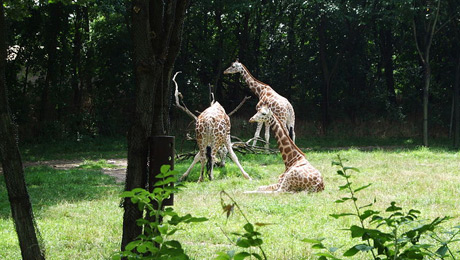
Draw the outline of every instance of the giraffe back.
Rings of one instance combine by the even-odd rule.
[[[230,127],[231,127],[229,118],[224,109],[217,101],[214,104],[202,112],[198,117],[196,123],[196,134],[198,145],[201,147],[211,146],[212,148],[217,149],[221,147],[226,141],[227,136],[230,134]]]

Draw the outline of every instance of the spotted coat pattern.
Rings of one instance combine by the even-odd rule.
[[[226,148],[227,152],[229,153],[230,157],[237,165],[245,178],[251,179],[242,167],[231,146],[230,133],[231,123],[230,125],[230,120],[223,107],[218,102],[214,102],[211,106],[202,112],[197,118],[195,132],[196,130],[196,138],[199,150],[192,163],[180,179],[186,178],[195,164],[199,161],[201,162],[201,170],[199,182],[203,181],[204,166],[205,166],[207,159],[206,153],[210,150],[212,160],[209,162],[210,168],[208,174],[211,181],[213,178],[213,165],[216,160],[216,155],[221,148]]]
[[[234,61],[231,66],[224,71],[224,74],[240,73],[243,78],[248,85],[250,89],[259,99],[256,109],[258,109],[263,106],[267,106],[279,119],[287,128],[288,132],[292,132],[292,139],[295,143],[295,134],[294,130],[295,120],[295,113],[293,108],[289,101],[284,97],[280,95],[268,85],[254,78],[248,70],[241,62]],[[266,145],[268,148],[269,136],[269,126],[268,122],[258,122],[253,144],[255,145],[259,136],[263,124],[265,123],[265,137]]]
[[[285,165],[285,171],[278,177],[278,183],[266,186],[262,186],[258,188],[258,191],[274,192],[296,192],[301,191],[318,192],[324,190],[324,182],[321,173],[308,162],[304,154],[289,137],[286,129],[282,123],[267,106],[262,106],[258,108],[258,112],[250,119],[250,122],[269,122],[277,140],[277,143]]]

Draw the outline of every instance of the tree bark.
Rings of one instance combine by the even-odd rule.
[[[459,150],[460,146],[460,53],[459,51],[457,65],[456,67],[455,80],[453,88],[454,102],[454,148]]]
[[[48,28],[45,41],[45,48],[48,55],[47,64],[47,69],[45,78],[45,82],[42,90],[41,97],[41,104],[39,112],[39,132],[41,133],[43,129],[43,123],[49,120],[51,116],[52,107],[50,103],[50,93],[53,89],[56,82],[57,75],[58,71],[57,64],[57,56],[58,36],[61,28],[61,20],[63,7],[61,2],[49,4],[49,21],[47,27]]]
[[[170,84],[174,63],[180,49],[182,34],[182,28],[188,0],[169,1],[155,0],[133,0],[131,7],[131,36],[133,44],[133,55],[134,71],[136,79],[136,103],[133,113],[131,127],[128,134],[128,163],[125,190],[131,190],[138,187],[146,188],[148,177],[149,138],[153,135],[167,134],[169,130],[169,108],[171,104],[172,92]],[[143,213],[129,200],[124,200],[123,234],[121,248],[125,249],[126,245],[142,233],[142,227],[136,226],[136,220],[142,217]]]
[[[2,166],[13,218],[23,259],[45,259],[36,235],[35,224],[33,216],[32,207],[29,198],[25,181],[22,162],[19,150],[17,145],[16,126],[12,120],[8,103],[5,75],[6,48],[5,39],[5,24],[3,0],[0,0],[0,81],[0,153]]]

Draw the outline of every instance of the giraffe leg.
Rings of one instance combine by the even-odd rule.
[[[192,163],[186,171],[180,178],[179,181],[181,181],[185,179],[193,168],[196,163],[197,163],[199,159],[200,161],[200,152],[199,152],[195,155],[194,159]]]
[[[200,159],[201,165],[200,178],[199,176],[198,182],[202,182],[204,179],[204,174],[206,161],[206,157],[204,151],[202,154],[200,151]]]
[[[213,180],[214,176],[213,178],[213,170],[214,162],[214,158],[216,158],[216,154],[217,154],[216,148],[209,148],[213,150],[210,151],[210,158],[207,159],[210,160],[211,160],[210,167],[210,169],[208,171],[208,176],[209,180]],[[211,146],[214,147],[215,147],[215,145]]]
[[[232,148],[230,141],[230,136],[228,136],[227,141],[227,145],[226,143],[227,150],[229,153],[230,157],[232,160],[238,167],[242,173],[245,178],[251,180],[253,179],[245,172],[245,171],[239,162],[238,158],[237,157]]]
[[[269,146],[270,130],[270,126],[269,122],[265,122],[265,138],[266,142],[265,147],[268,151]]]
[[[258,137],[259,138],[263,123],[264,122],[258,122],[257,125],[256,131],[254,136],[254,140],[252,145],[255,146],[257,142]]]

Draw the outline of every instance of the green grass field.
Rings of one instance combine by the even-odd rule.
[[[350,203],[336,204],[333,202],[347,194],[337,188],[345,182],[336,173],[337,168],[330,165],[338,154],[348,159],[347,165],[359,168],[362,172],[354,174],[352,181],[355,188],[372,182],[370,187],[358,193],[358,203],[365,205],[376,199],[374,210],[383,210],[393,201],[407,210],[419,209],[423,220],[447,215],[454,218],[442,226],[449,228],[460,224],[460,153],[441,146],[434,148],[420,148],[405,140],[378,143],[382,148],[386,145],[399,145],[390,149],[377,149],[364,151],[354,148],[344,150],[324,149],[320,147],[346,146],[369,145],[374,143],[362,143],[358,144],[317,139],[314,145],[307,146],[310,140],[299,140],[300,146],[315,148],[306,151],[307,159],[322,172],[327,187],[323,192],[316,194],[303,193],[289,194],[244,194],[244,191],[256,190],[258,186],[274,183],[285,168],[279,155],[247,155],[237,154],[244,168],[255,179],[251,181],[245,180],[234,163],[228,158],[226,168],[215,168],[215,180],[196,183],[199,173],[199,165],[195,166],[186,183],[186,188],[175,196],[175,208],[179,213],[208,218],[207,222],[188,225],[173,236],[183,244],[189,255],[194,259],[213,259],[219,251],[238,250],[227,238],[235,239],[230,233],[242,231],[243,219],[238,213],[227,219],[221,210],[219,192],[224,190],[231,194],[251,221],[272,224],[258,229],[262,233],[263,247],[269,259],[315,259],[310,245],[300,241],[304,238],[326,238],[324,243],[329,246],[343,246],[338,252],[342,252],[358,242],[351,241],[348,231],[341,230],[357,222],[352,218],[333,219],[330,214],[352,211]],[[123,184],[116,183],[112,178],[101,173],[100,167],[106,167],[99,161],[91,164],[87,161],[83,167],[66,170],[60,170],[42,166],[26,168],[26,179],[36,218],[48,259],[108,259],[118,249],[121,240],[122,212],[119,195],[123,188]],[[124,157],[126,145],[121,140],[88,145],[52,144],[50,149],[36,145],[23,148],[24,157],[28,160],[73,159],[95,160]],[[10,214],[10,210],[3,178],[0,178],[0,259],[20,259],[19,247]],[[191,163],[190,159],[175,163],[175,169],[182,174]],[[369,255],[360,254],[353,259],[370,259]],[[456,250],[460,249],[457,242]]]

